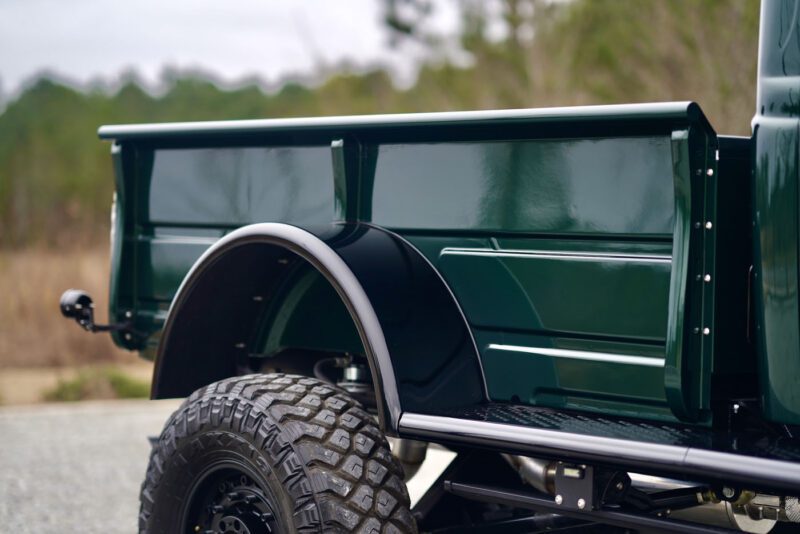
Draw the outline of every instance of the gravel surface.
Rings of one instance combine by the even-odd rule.
[[[76,402],[74,403],[0,408],[0,532],[17,533],[52,533],[71,532],[94,533],[131,533],[136,531],[137,524],[139,487],[145,472],[150,446],[146,437],[159,434],[166,419],[181,401],[142,401]]]
[[[0,408],[0,533],[134,533],[137,529],[139,488],[146,469],[150,448],[147,437],[158,435],[166,419],[179,405],[181,401],[149,401],[143,400],[70,403]],[[413,505],[453,458],[454,454],[440,448],[430,448],[425,463],[408,485]]]

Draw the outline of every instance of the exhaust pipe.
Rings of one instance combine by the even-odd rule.
[[[522,456],[504,454],[500,455],[519,473],[523,480],[533,487],[540,491],[551,495],[555,495],[555,486],[554,482],[555,476],[556,462]]]

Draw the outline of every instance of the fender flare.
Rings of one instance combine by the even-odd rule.
[[[382,429],[396,434],[402,412],[433,413],[452,407],[471,405],[487,399],[479,355],[466,319],[450,289],[429,261],[403,238],[384,229],[364,223],[336,223],[326,227],[307,229],[281,223],[260,223],[239,228],[218,241],[199,258],[181,283],[170,308],[157,352],[152,391],[153,398],[185,396],[200,387],[234,374],[235,349],[241,349],[255,318],[253,296],[260,293],[259,299],[269,298],[270,290],[281,278],[281,265],[302,260],[316,268],[339,294],[358,330],[371,370]]]

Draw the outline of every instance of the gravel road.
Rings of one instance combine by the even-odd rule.
[[[146,401],[142,400],[71,403],[0,408],[0,533],[128,533],[136,532],[137,524],[139,487],[146,468],[150,447],[147,437],[159,434],[166,419],[179,405],[180,401]],[[455,454],[440,448],[430,448],[426,462],[408,485],[413,504],[445,468]]]
[[[120,401],[41,405],[0,408],[0,532],[17,533],[52,533],[73,532],[96,533],[131,533],[136,531],[139,487],[146,468],[150,446],[146,436],[159,434],[162,426],[169,414],[177,408],[179,401]]]

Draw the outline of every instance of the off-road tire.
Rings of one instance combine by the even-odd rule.
[[[371,416],[343,390],[313,378],[275,373],[235,377],[217,382],[194,392],[168,420],[152,452],[140,497],[139,530],[144,533],[181,532],[189,497],[183,494],[206,463],[230,455],[260,470],[269,488],[264,489],[280,502],[271,503],[279,519],[280,532],[341,532],[396,533],[416,532],[417,528],[409,509],[409,496],[402,478],[402,467],[392,456],[386,439]]]

